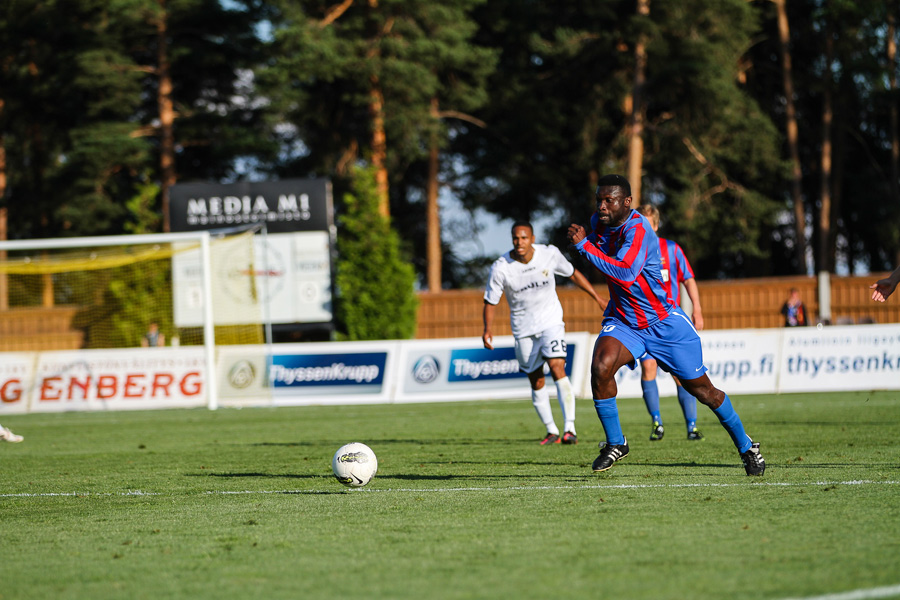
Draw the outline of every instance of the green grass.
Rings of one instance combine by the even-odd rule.
[[[1,598],[217,598],[653,598],[783,599],[900,585],[900,392],[738,396],[733,400],[751,435],[761,442],[768,469],[764,478],[746,478],[730,439],[708,410],[700,406],[704,442],[687,442],[676,400],[662,399],[668,434],[662,442],[648,442],[649,422],[641,400],[619,401],[632,454],[605,474],[589,472],[602,432],[589,400],[579,400],[579,446],[538,447],[543,432],[528,400],[473,403],[27,415],[4,417],[3,424],[26,437],[25,443],[0,445]],[[330,459],[337,447],[352,440],[368,443],[379,457],[379,475],[363,490],[348,491],[331,478]]]

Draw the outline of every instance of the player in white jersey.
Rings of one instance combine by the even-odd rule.
[[[484,297],[484,332],[482,337],[485,349],[493,349],[492,328],[496,306],[505,293],[510,312],[511,329],[516,342],[516,354],[521,370],[527,374],[531,385],[533,403],[539,417],[547,430],[547,435],[540,443],[544,445],[556,443],[576,444],[575,419],[575,393],[565,372],[566,348],[563,310],[556,292],[555,275],[571,278],[576,285],[587,293],[605,310],[607,302],[600,298],[586,277],[569,262],[554,245],[535,244],[532,224],[519,221],[512,226],[513,249],[496,260],[492,265]],[[563,412],[564,432],[561,437],[553,418],[548,391],[545,386],[544,369],[545,362],[556,384],[558,399]]]

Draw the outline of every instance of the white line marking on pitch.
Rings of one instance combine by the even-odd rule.
[[[565,490],[600,489],[697,488],[721,488],[758,486],[781,487],[834,486],[899,485],[900,481],[849,480],[845,481],[790,482],[769,482],[759,481],[743,483],[696,483],[674,484],[624,484],[600,485],[542,486],[478,487],[436,488],[343,488],[337,487],[324,490],[320,489],[306,490],[301,489],[263,490],[209,490],[198,493],[208,495],[236,495],[299,494],[331,493],[339,491],[375,493],[396,492],[429,493],[499,491]],[[12,493],[0,494],[0,498],[29,497],[75,497],[98,496],[159,496],[163,493],[133,490],[125,492],[59,492],[37,493]],[[190,491],[181,495],[191,495]]]
[[[787,598],[782,600],[867,600],[900,596],[900,585],[893,585],[884,587],[854,590],[847,592],[797,598]]]

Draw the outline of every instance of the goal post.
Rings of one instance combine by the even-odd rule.
[[[231,230],[7,241],[0,241],[0,354],[0,361],[14,353],[82,353],[108,363],[127,355],[140,363],[172,361],[182,355],[199,364],[200,345],[206,376],[201,382],[181,380],[181,391],[213,410],[220,405],[216,359],[216,345],[259,345],[271,341],[265,319],[267,293],[257,274],[266,270],[256,265],[254,235],[260,226]],[[57,384],[86,404],[109,407],[122,397],[133,398],[144,388],[162,396],[163,385],[179,391],[171,373],[152,381],[125,373],[120,374],[117,390],[110,391],[116,378],[110,374],[107,381],[96,370]],[[40,391],[53,399],[64,391]],[[66,366],[57,368],[74,372],[76,367]]]

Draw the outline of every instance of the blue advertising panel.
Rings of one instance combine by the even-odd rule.
[[[450,367],[447,373],[447,382],[489,381],[514,379],[526,377],[520,370],[514,347],[499,347],[492,350],[481,348],[454,349],[450,353]],[[571,375],[573,357],[575,348],[573,344],[568,348],[565,368],[567,375]]]
[[[480,399],[528,397],[530,388],[527,375],[520,371],[515,351],[515,340],[510,336],[494,338],[494,349],[490,350],[484,348],[480,339],[461,338],[444,340],[421,340],[400,344],[400,368],[397,379],[396,401],[438,401],[452,399]],[[567,335],[567,356],[565,366],[566,373],[573,381],[574,388],[579,389],[583,370],[578,368],[578,360],[584,352],[586,334]]]
[[[349,352],[338,354],[273,354],[269,380],[273,388],[292,389],[314,388],[316,394],[381,393],[384,380],[388,352]]]

